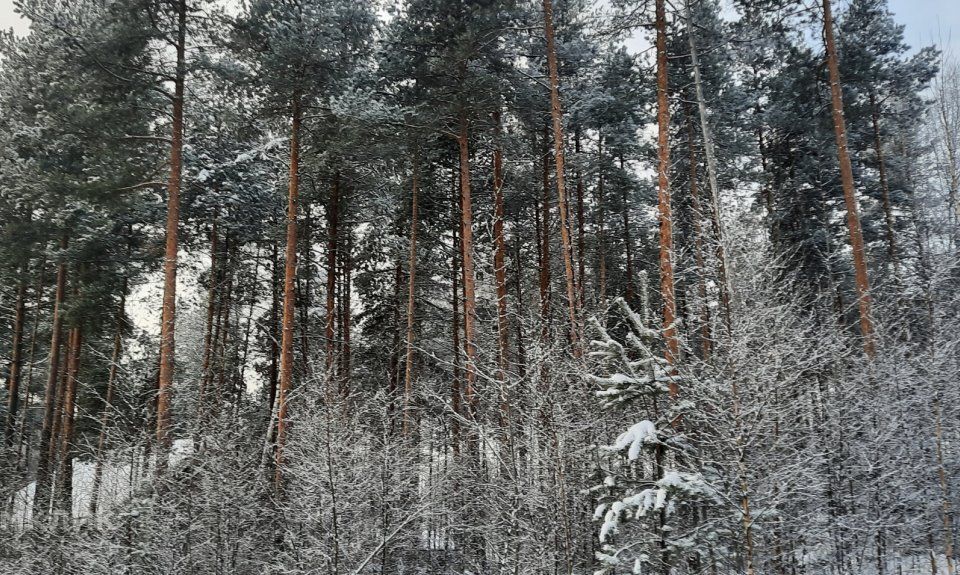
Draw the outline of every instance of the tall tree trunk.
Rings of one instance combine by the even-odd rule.
[[[41,258],[36,288],[36,299],[34,307],[34,315],[27,363],[28,367],[26,380],[24,386],[24,402],[18,435],[17,446],[17,465],[18,469],[29,463],[28,419],[27,415],[29,410],[32,395],[31,391],[35,364],[35,355],[37,346],[39,325],[41,320],[43,296],[45,277],[45,261]]]
[[[221,303],[221,319],[220,340],[216,350],[218,370],[214,401],[214,416],[219,416],[223,400],[223,394],[226,388],[226,381],[227,371],[232,369],[232,362],[228,358],[228,352],[233,346],[228,343],[231,337],[231,313],[233,302],[235,274],[234,266],[237,259],[235,254],[236,248],[231,242],[231,237],[229,233],[225,236],[225,244],[223,268],[225,285]]]
[[[725,236],[720,210],[718,168],[712,132],[709,125],[706,103],[703,91],[698,53],[690,7],[690,0],[685,0],[684,8],[685,16],[689,29],[687,36],[694,76],[694,86],[704,147],[710,193],[710,208],[712,225],[715,236],[721,303],[725,327],[729,334],[731,327],[731,294],[726,257]]]
[[[340,175],[338,171],[334,175],[326,214],[327,220],[327,282],[325,336],[326,341],[325,352],[325,359],[327,394],[328,401],[334,401],[338,391],[335,374],[336,354],[336,343],[335,324],[337,315],[336,308],[337,266],[338,236],[338,222],[340,207]]]
[[[476,297],[472,218],[472,208],[467,118],[465,109],[461,108],[460,114],[458,139],[460,167],[460,193],[462,226],[461,227],[461,243],[463,274],[464,306],[464,319],[466,375],[465,399],[467,403],[468,415],[471,419],[476,415],[477,400],[476,395],[476,384],[477,378],[475,329],[476,317]]]
[[[121,294],[117,314],[109,372],[103,410],[101,414],[100,429],[95,459],[95,468],[89,507],[89,514],[95,517],[98,511],[99,498],[103,472],[105,453],[113,409],[113,402],[120,357],[122,350],[122,339],[125,322],[125,303],[128,279],[124,277],[122,283]],[[212,316],[207,318],[212,322]]]
[[[546,344],[549,339],[551,298],[551,273],[550,210],[551,206],[550,199],[549,157],[548,136],[545,128],[544,133],[542,157],[542,198],[540,208],[540,222],[538,227],[540,231],[539,254],[539,285],[541,332],[541,343]]]
[[[866,258],[851,164],[848,152],[837,51],[835,44],[830,0],[823,0],[824,38],[825,36],[831,95],[832,113],[845,202],[847,213],[847,218],[854,263],[856,292],[857,291],[861,331],[865,353],[871,360],[875,354],[874,328],[871,313],[871,299]]]
[[[214,214],[210,235],[210,256],[211,260],[208,293],[207,312],[204,336],[204,347],[201,376],[198,392],[197,411],[197,424],[201,427],[197,431],[198,436],[202,432],[202,428],[206,419],[206,408],[205,403],[209,385],[212,380],[211,373],[214,342],[214,320],[217,304],[218,272],[218,241],[217,218]]]
[[[507,373],[509,368],[509,329],[506,270],[506,243],[504,231],[503,156],[501,138],[502,134],[501,115],[499,108],[494,113],[495,135],[495,146],[493,154],[493,189],[494,211],[493,236],[494,242],[494,272],[497,296],[497,316],[498,354],[497,380],[501,397],[500,412],[503,426],[508,421],[509,401],[506,388]]]
[[[299,141],[301,118],[301,107],[300,94],[295,94],[292,103],[292,123],[291,128],[289,178],[286,236],[281,351],[280,386],[277,427],[275,463],[276,467],[275,488],[279,491],[282,486],[283,451],[288,425],[288,400],[292,387],[293,365],[294,309],[296,305],[294,285],[296,276],[297,228],[297,208],[299,192]]]
[[[874,147],[877,158],[882,197],[882,207],[884,215],[887,244],[887,250],[893,269],[895,281],[899,283],[900,277],[900,269],[897,254],[895,227],[890,197],[890,193],[885,164],[880,127],[880,112],[879,105],[876,99],[876,94],[871,90],[869,97],[871,108],[871,116],[874,139]]]
[[[59,450],[60,456],[58,479],[57,483],[59,495],[58,499],[61,511],[66,518],[70,518],[72,511],[72,496],[73,458],[75,450],[74,441],[76,401],[78,390],[78,381],[83,335],[83,329],[80,324],[72,328],[71,347],[67,369],[67,384],[64,396]]]
[[[604,172],[603,139],[602,131],[598,128],[598,165],[596,197],[596,215],[598,231],[598,244],[597,248],[598,256],[598,272],[597,301],[601,310],[605,310],[607,306],[607,299],[606,295],[607,287],[606,242],[606,216],[604,200]]]
[[[657,115],[658,127],[658,207],[660,242],[659,264],[660,270],[660,288],[663,305],[663,323],[666,342],[666,360],[671,364],[675,364],[679,358],[679,346],[676,323],[676,303],[674,287],[674,276],[672,260],[673,248],[671,197],[668,180],[669,164],[669,129],[670,117],[667,88],[668,73],[667,68],[666,21],[664,0],[656,0]],[[676,397],[679,392],[677,382],[670,381],[670,397]]]
[[[7,413],[4,428],[4,444],[9,447],[13,447],[14,434],[19,407],[20,387],[20,379],[22,368],[22,347],[25,318],[25,308],[27,265],[25,261],[21,267],[21,277],[17,291],[11,349],[11,358],[7,383],[8,397]]]
[[[405,375],[403,416],[402,432],[405,437],[409,435],[412,423],[411,405],[413,390],[413,375],[415,322],[416,270],[419,187],[419,150],[415,149],[413,153],[413,166],[410,219],[410,232],[408,266],[408,296],[407,301]]]
[[[156,424],[158,449],[157,458],[157,474],[162,476],[167,464],[167,453],[173,441],[170,436],[171,418],[170,410],[175,360],[175,343],[174,338],[175,324],[176,288],[178,246],[178,232],[182,167],[184,89],[186,70],[185,52],[187,0],[178,0],[176,6],[177,11],[176,50],[176,67],[173,100],[170,175],[167,187],[168,196],[164,264],[164,284],[160,339],[161,341]]]
[[[337,351],[336,330],[337,310],[336,306],[337,284],[337,240],[339,239],[338,220],[340,216],[340,172],[333,175],[333,183],[330,189],[330,198],[327,207],[327,292],[326,323],[324,331],[326,342],[325,358],[327,394],[327,401],[331,402],[336,398],[339,387],[336,382],[335,368]]]
[[[573,251],[570,233],[569,208],[566,195],[564,169],[564,137],[562,123],[562,112],[559,91],[558,64],[556,55],[552,0],[543,0],[543,5],[549,78],[550,84],[551,113],[555,151],[555,168],[558,197],[558,209],[560,217],[561,243],[565,273],[569,320],[570,324],[569,333],[571,347],[575,357],[580,357],[582,352],[579,340],[579,309],[576,293],[573,259]]]
[[[585,305],[585,287],[586,283],[585,272],[585,262],[586,258],[585,241],[585,218],[584,189],[582,176],[580,171],[579,162],[581,155],[581,141],[580,130],[578,127],[575,134],[575,152],[578,159],[578,165],[576,173],[577,185],[577,227],[578,231],[577,248],[577,259],[578,271],[577,275],[578,303],[579,309],[582,311]]]
[[[461,275],[461,256],[462,252],[460,239],[462,228],[459,187],[456,179],[453,187],[456,197],[453,202],[452,243],[453,250],[452,261],[452,319],[451,323],[453,354],[453,377],[451,389],[451,405],[453,412],[453,419],[451,425],[453,453],[456,457],[460,455],[461,432],[460,421],[462,414],[462,408],[461,404],[462,388],[460,325],[460,300],[461,296],[459,282]]]
[[[68,243],[68,235],[64,232],[60,244],[60,250],[52,319],[48,374],[44,397],[44,414],[38,451],[37,477],[33,510],[34,519],[46,515],[46,507],[48,503],[50,474],[52,463],[48,455],[53,439],[54,424],[57,419],[56,403],[58,395],[58,389],[62,334],[63,308],[66,290],[67,264],[65,260]]]
[[[281,278],[278,242],[274,242],[272,247],[271,294],[270,325],[267,331],[270,353],[269,359],[267,413],[272,417],[275,404],[279,378],[280,344],[279,316],[280,300],[279,295]]]
[[[700,316],[701,328],[700,332],[702,357],[705,361],[709,359],[711,350],[710,310],[707,299],[707,277],[704,254],[704,245],[702,223],[701,224],[702,208],[700,201],[698,186],[698,160],[693,132],[693,127],[687,106],[685,104],[683,108],[687,127],[689,162],[689,179],[691,203],[693,212],[692,219],[695,237],[694,242],[694,257],[697,268],[698,282],[698,293],[700,301]]]
[[[626,301],[632,305],[636,295],[636,291],[634,281],[635,272],[633,266],[633,243],[630,232],[631,227],[630,220],[630,203],[628,186],[624,185],[622,188],[622,195],[621,199],[622,205],[621,209],[625,263],[625,273],[626,277],[625,294]],[[620,173],[626,174],[624,158],[621,151],[619,158]],[[640,289],[645,289],[642,285]]]
[[[344,397],[348,397],[351,390],[351,345],[352,303],[351,298],[353,261],[352,257],[353,245],[353,232],[349,220],[344,230],[345,240],[345,247],[341,250],[342,266],[342,272],[341,276],[343,287],[342,305],[341,352],[340,356],[341,364],[340,378]]]

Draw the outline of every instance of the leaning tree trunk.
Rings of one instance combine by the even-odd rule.
[[[164,265],[164,281],[160,341],[160,362],[156,412],[157,462],[156,473],[161,476],[167,465],[167,453],[172,443],[170,435],[171,419],[170,411],[175,359],[175,320],[178,232],[182,167],[184,86],[185,82],[186,0],[178,0],[177,7],[176,68],[173,99],[170,174],[167,187],[168,195]]]
[[[731,288],[729,282],[722,217],[720,213],[718,167],[712,133],[709,125],[705,98],[703,92],[697,46],[693,27],[689,0],[685,0],[685,18],[689,28],[687,36],[694,77],[694,84],[704,148],[710,193],[710,215],[716,239],[716,253],[718,264],[721,302],[725,327],[729,334],[731,327]]]
[[[847,218],[854,263],[856,292],[857,291],[861,333],[865,352],[871,360],[875,354],[875,344],[874,329],[871,313],[871,300],[865,251],[851,164],[848,151],[837,52],[835,43],[830,0],[823,0],[824,35],[826,43],[827,59],[831,92],[831,101],[832,113],[842,185],[847,213]]]
[[[294,328],[296,265],[297,239],[297,210],[299,191],[299,139],[301,119],[301,105],[299,93],[293,98],[290,146],[289,177],[285,259],[281,347],[280,384],[278,407],[275,464],[275,487],[278,491],[282,488],[283,448],[286,439],[289,395],[292,389]]]
[[[552,0],[543,0],[543,5],[549,78],[550,84],[551,113],[555,151],[555,168],[558,197],[558,208],[560,219],[561,243],[565,273],[569,320],[570,324],[569,333],[571,348],[575,357],[580,357],[582,352],[579,340],[579,310],[574,271],[572,242],[570,235],[569,209],[566,194],[564,168],[564,137],[562,123],[562,111],[559,92],[558,64],[556,55]]]

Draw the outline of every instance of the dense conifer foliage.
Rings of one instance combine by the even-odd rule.
[[[393,1],[19,0],[17,10],[32,22],[27,35],[0,35],[0,572],[6,574],[742,574],[956,574],[954,509],[960,481],[960,66],[933,46],[910,46],[886,0],[397,0]]]

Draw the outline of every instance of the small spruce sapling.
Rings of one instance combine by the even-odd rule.
[[[618,298],[612,307],[620,317],[624,334],[615,336],[595,318],[590,321],[598,337],[590,343],[589,357],[598,361],[602,375],[588,375],[587,380],[596,386],[601,406],[606,412],[644,412],[649,416],[632,425],[610,445],[601,447],[600,484],[590,489],[599,501],[593,518],[600,523],[597,575],[625,572],[640,573],[646,570],[668,569],[680,557],[697,551],[697,529],[688,529],[695,514],[683,511],[695,502],[709,502],[716,499],[716,493],[693,467],[694,459],[685,437],[677,423],[682,415],[694,406],[689,400],[674,400],[665,408],[671,382],[682,383],[673,366],[654,351],[662,344],[662,333],[645,326],[640,314],[634,312],[622,298]]]

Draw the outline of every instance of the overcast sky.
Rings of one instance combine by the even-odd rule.
[[[890,6],[898,21],[906,25],[905,33],[908,44],[914,47],[935,43],[942,45],[956,58],[960,58],[960,0],[889,0]],[[25,33],[27,26],[26,21],[18,18],[13,9],[13,0],[0,0],[0,28],[5,30],[12,27],[19,34]]]

